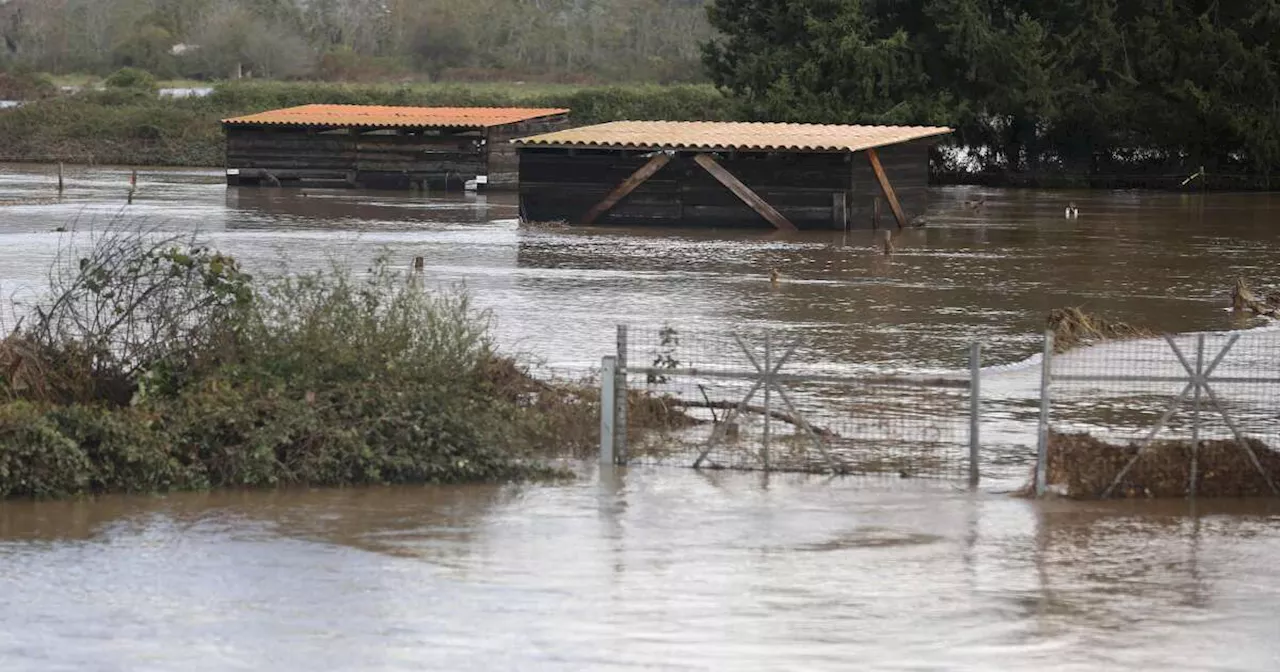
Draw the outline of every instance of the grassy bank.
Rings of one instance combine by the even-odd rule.
[[[184,239],[166,239],[138,232],[114,232],[67,247],[44,300],[0,344],[0,497],[58,497],[105,492],[152,492],[178,489],[511,480],[552,474],[545,458],[589,450],[596,444],[598,398],[589,387],[538,382],[491,346],[485,316],[471,308],[464,293],[425,291],[412,276],[380,263],[360,275],[339,269],[293,277],[257,280],[243,273],[233,260]]]
[[[712,87],[706,85],[577,87],[565,85],[471,84],[353,85],[314,83],[240,82],[217,85],[214,95],[205,98],[161,99],[149,92],[122,90],[90,91],[33,102],[18,109],[0,111],[0,160],[96,164],[198,166],[214,167],[223,165],[223,138],[219,119],[271,109],[310,103],[451,106],[507,106],[562,107],[572,109],[576,123],[592,123],[622,119],[728,119],[735,115],[730,102]]]

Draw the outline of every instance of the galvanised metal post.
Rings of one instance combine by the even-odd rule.
[[[1054,335],[1052,331],[1046,331],[1044,337],[1044,346],[1042,362],[1042,370],[1040,390],[1040,410],[1037,443],[1037,456],[1035,484],[1037,497],[1045,496],[1047,489],[1047,478],[1049,431],[1052,367],[1054,344]]]
[[[970,385],[969,389],[970,399],[969,464],[969,483],[971,488],[977,488],[980,482],[980,423],[981,389],[980,378],[982,346],[980,342],[975,342],[971,345],[970,354]]]
[[[1205,384],[1205,334],[1198,334],[1196,344],[1196,357],[1192,419],[1192,442],[1188,493],[1191,498],[1196,497],[1198,486],[1198,453],[1200,441],[1202,394]]]
[[[628,420],[627,414],[628,406],[628,327],[624,323],[617,326],[617,350],[615,376],[615,415],[614,440],[615,460],[617,464],[626,464],[628,459],[627,442]]]
[[[607,356],[602,359],[600,410],[600,455],[599,460],[602,467],[615,465],[614,441],[616,402],[616,380],[617,360],[616,356]]]

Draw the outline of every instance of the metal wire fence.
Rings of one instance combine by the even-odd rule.
[[[1030,474],[1040,495],[1055,487],[1082,497],[1280,494],[1280,391],[1280,330],[1179,336],[1105,342],[1054,354],[1052,335],[1046,335],[1044,358],[982,369],[980,346],[971,348],[969,371],[882,371],[863,365],[834,363],[785,332],[712,333],[667,328],[620,329],[616,357],[607,358],[600,378],[611,399],[601,399],[601,440],[606,461],[729,469],[884,475],[978,481],[979,475],[1019,487]]]
[[[1228,334],[1197,334],[1128,341],[1114,341],[1046,356],[1036,483],[1039,491],[1070,481],[1070,489],[1084,488],[1101,497],[1118,494],[1171,495],[1211,490],[1234,494],[1275,493],[1276,474],[1280,473],[1280,455],[1271,447],[1280,445],[1280,330]],[[1092,463],[1087,475],[1070,477],[1066,472],[1081,472],[1081,466],[1070,464],[1087,459]]]
[[[627,400],[625,418],[618,420],[628,464],[670,464],[705,468],[887,475],[932,478],[974,478],[971,467],[976,412],[967,374],[888,373],[827,363],[786,334],[757,331],[706,333],[667,327],[655,329],[624,329],[619,340],[619,357],[625,361]]]

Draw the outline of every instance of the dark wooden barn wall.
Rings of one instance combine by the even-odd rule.
[[[801,229],[838,229],[843,219],[836,210],[843,203],[851,228],[870,228],[879,188],[864,154],[812,153],[740,153],[718,156],[719,163]],[[528,221],[576,221],[649,159],[631,151],[577,150],[573,155],[561,150],[520,149],[519,177],[521,214]],[[770,227],[769,223],[692,160],[691,154],[678,156],[597,221],[599,225],[664,225],[746,227]],[[927,146],[902,146],[881,149],[880,159],[896,188],[909,216],[921,215],[927,183]],[[882,205],[881,226],[894,223],[888,205]]]
[[[566,129],[570,125],[568,115],[555,115],[487,129],[487,156],[488,184],[493,188],[513,188],[517,185],[519,174],[519,159],[516,147],[511,144],[511,140]]]
[[[923,214],[927,206],[929,153],[931,142],[926,140],[879,148],[877,152],[883,167],[908,218],[913,219]],[[859,152],[853,156],[853,185],[849,196],[851,228],[867,228],[872,225],[875,209],[875,200],[880,199],[880,227],[895,226],[893,214],[883,194],[865,153]]]
[[[227,127],[226,167],[240,171],[240,176],[230,178],[233,184],[271,183],[267,173],[285,185],[351,186],[372,188],[409,189],[425,183],[432,189],[458,189],[478,175],[489,175],[489,184],[497,188],[513,188],[518,177],[518,159],[509,139],[568,127],[567,115],[553,117],[486,129],[440,129],[438,133],[410,130],[394,132],[335,133],[303,128],[281,127]]]

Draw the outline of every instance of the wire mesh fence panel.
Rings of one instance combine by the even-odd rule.
[[[1054,355],[1051,365],[1052,394],[1050,433],[1048,437],[1048,481],[1065,484],[1073,495],[1178,496],[1185,494],[1264,494],[1273,490],[1280,473],[1280,454],[1271,448],[1280,444],[1280,332],[1259,331],[1233,334],[1196,334],[1100,344]]]
[[[521,438],[548,457],[583,459],[592,459],[597,455],[600,443],[600,368],[558,364],[527,358],[519,358],[514,360],[501,360],[494,366],[510,368],[493,372],[494,382],[518,408],[535,411],[529,414],[536,422],[515,424],[526,435]]]
[[[730,469],[878,474],[912,477],[958,478],[968,474],[970,408],[967,378],[952,374],[951,378],[855,375],[821,360],[785,334],[758,332],[723,334],[681,332],[671,328],[649,330],[629,329],[626,347],[629,373],[628,462]]]

